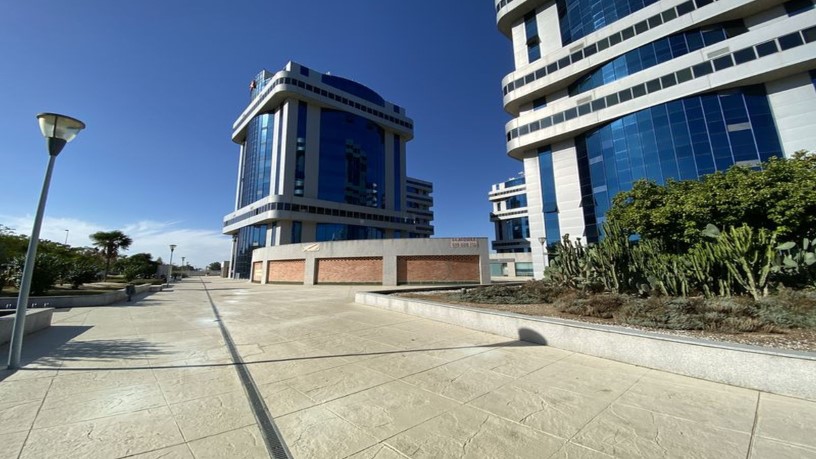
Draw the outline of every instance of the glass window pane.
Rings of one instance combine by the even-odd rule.
[[[784,50],[790,49],[799,46],[803,44],[802,36],[797,32],[791,34],[783,36],[779,38],[779,44],[781,49]]]
[[[751,61],[756,59],[756,55],[753,47],[750,47],[737,51],[733,54],[736,64],[740,64]]]
[[[772,40],[773,41],[766,42],[756,46],[757,53],[759,57],[762,57],[778,52],[776,42]]]

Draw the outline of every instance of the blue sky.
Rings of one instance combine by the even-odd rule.
[[[361,82],[407,110],[415,125],[415,139],[408,144],[408,175],[434,182],[436,236],[492,236],[487,195],[491,184],[518,174],[523,164],[506,157],[502,127],[509,118],[501,106],[500,79],[512,69],[511,43],[497,31],[492,0],[437,0],[430,2],[395,0],[308,0],[290,1],[146,0],[135,2],[100,0],[34,0],[0,3],[0,44],[4,64],[0,73],[0,166],[3,178],[0,223],[29,234],[48,157],[34,116],[40,112],[58,112],[81,119],[89,126],[58,157],[41,237],[77,246],[88,245],[87,235],[94,231],[119,229],[134,237],[131,253],[146,251],[167,260],[170,242],[180,245],[175,254],[198,266],[229,257],[229,239],[219,234],[223,215],[233,210],[238,148],[230,139],[231,124],[248,103],[248,82],[261,68],[276,72],[289,60]]]

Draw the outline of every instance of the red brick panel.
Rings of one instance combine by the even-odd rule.
[[[262,279],[263,275],[262,270],[262,262],[258,261],[260,262],[254,262],[252,268],[252,276],[251,281],[253,282],[260,283]]]
[[[316,260],[317,266],[317,283],[354,283],[381,284],[383,275],[383,261],[381,257],[362,257],[358,258],[329,258]]]
[[[281,260],[269,261],[267,280],[267,282],[281,282],[302,283],[304,282],[305,260],[299,259],[301,260]]]
[[[449,256],[410,256],[398,257],[397,264],[397,277],[398,283],[415,283],[476,282],[480,282],[480,267],[478,255],[471,255],[463,256],[451,255]]]

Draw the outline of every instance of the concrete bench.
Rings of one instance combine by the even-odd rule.
[[[42,329],[50,327],[54,308],[38,308],[36,309],[27,309],[24,334],[29,334]],[[16,314],[7,315],[0,318],[0,345],[10,341],[13,329]]]

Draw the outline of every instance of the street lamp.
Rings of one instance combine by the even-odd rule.
[[[548,257],[548,252],[546,244],[547,240],[546,237],[539,237],[538,240],[542,246],[542,250],[544,258],[544,263],[545,267],[549,266]]]
[[[186,273],[186,269],[185,258],[186,257],[182,256],[182,262],[181,266],[184,270]]]
[[[66,229],[64,230],[66,233],[64,245],[67,245],[69,232],[69,229]]]
[[[12,336],[9,349],[8,369],[16,369],[20,367],[22,342],[24,333],[27,306],[43,216],[52,173],[56,158],[67,143],[74,139],[79,132],[85,128],[85,124],[77,119],[62,115],[50,113],[42,113],[37,115],[41,131],[46,140],[49,156],[49,160],[31,235],[28,246],[18,298]]]
[[[172,275],[172,270],[173,264],[172,266],[173,253],[177,245],[173,244],[172,244],[168,247],[170,247],[171,253],[168,272],[168,278],[167,280],[169,285],[171,283]]]

